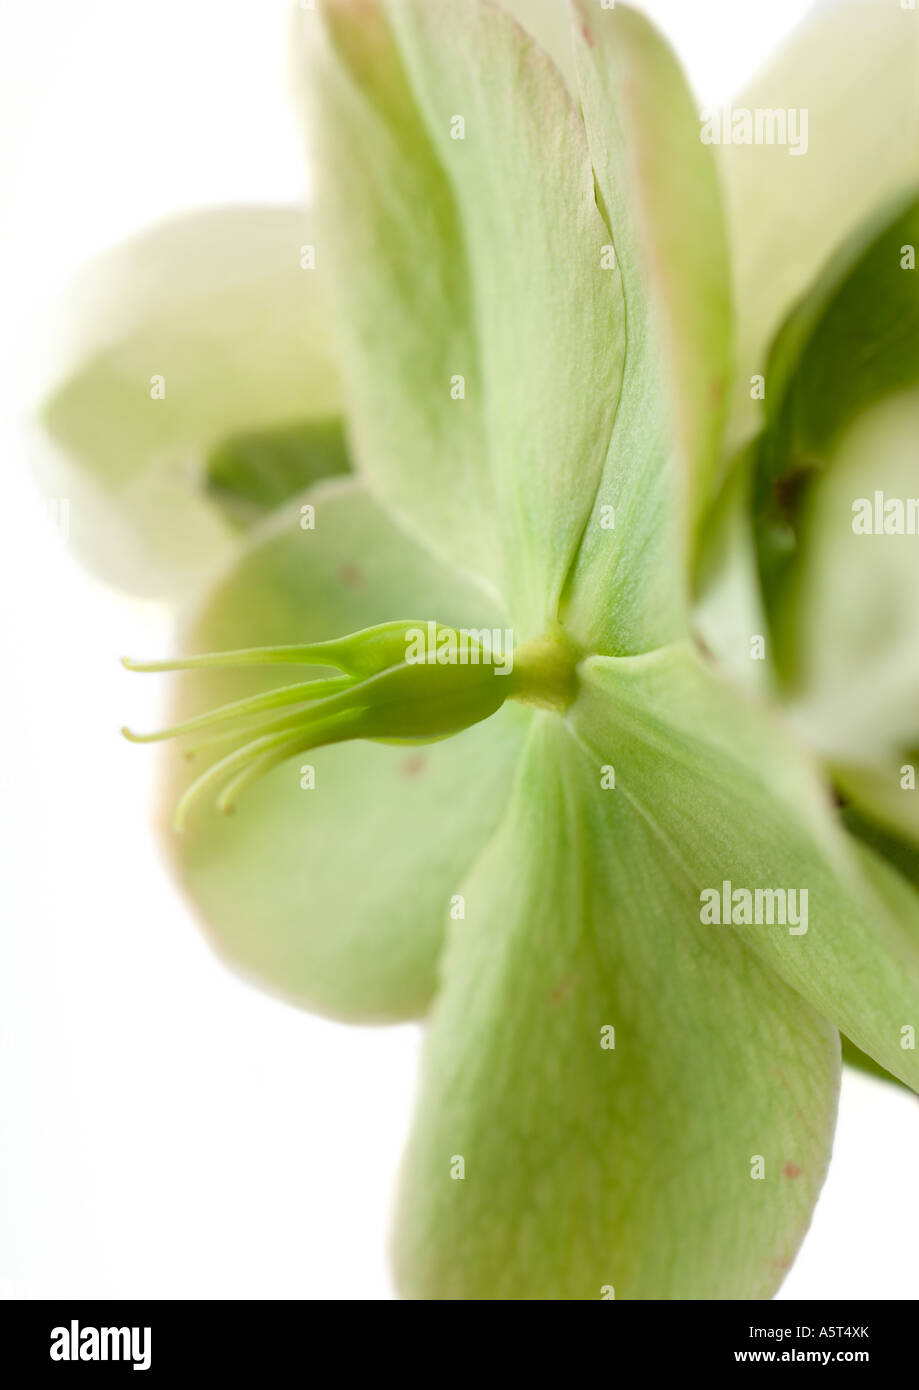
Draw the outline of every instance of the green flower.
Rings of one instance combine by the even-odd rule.
[[[906,489],[919,377],[913,284],[900,256],[915,227],[919,162],[909,14],[867,1],[823,9],[735,109],[808,110],[807,157],[780,144],[707,144],[678,65],[651,25],[624,5],[560,4],[424,0],[330,0],[300,15],[296,38],[317,174],[316,270],[298,268],[302,233],[265,213],[277,241],[260,274],[203,286],[182,248],[183,292],[93,357],[51,401],[50,427],[168,582],[174,575],[168,526],[183,528],[192,559],[227,566],[183,637],[184,659],[164,801],[185,827],[165,834],[180,875],[222,953],[271,988],[318,1012],[359,1023],[429,1018],[419,1105],[401,1177],[393,1258],[402,1293],[424,1298],[761,1298],[776,1291],[802,1240],[829,1161],[840,1070],[840,1032],[886,1073],[919,1087],[919,849],[919,832],[897,797],[898,759],[918,745],[916,543],[853,534],[844,499]],[[341,401],[355,473],[300,492],[334,457]],[[137,404],[154,374],[166,375],[166,397]]]

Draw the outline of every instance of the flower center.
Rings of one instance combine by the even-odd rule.
[[[190,756],[205,746],[225,742],[230,750],[206,769],[186,790],[175,809],[174,825],[181,831],[190,806],[208,789],[221,788],[216,802],[220,811],[231,812],[245,788],[280,763],[318,747],[355,739],[402,743],[423,743],[444,739],[492,716],[509,698],[542,708],[564,711],[575,697],[577,657],[561,631],[515,648],[511,629],[456,629],[430,621],[396,621],[323,643],[214,653],[172,662],[138,663],[125,659],[124,666],[135,672],[162,672],[221,667],[317,667],[337,670],[339,675],[287,684],[232,703],[149,735],[122,731],[133,742],[146,743],[210,732],[207,741],[186,749]]]

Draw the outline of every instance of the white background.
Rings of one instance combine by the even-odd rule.
[[[118,738],[121,723],[150,723],[152,690],[119,670],[121,653],[154,653],[169,646],[167,615],[104,590],[78,569],[30,485],[18,418],[47,369],[48,327],[80,262],[165,213],[228,200],[280,200],[302,196],[305,178],[283,73],[288,0],[0,0],[0,308],[2,646],[0,1072],[0,1293],[5,1296],[390,1298],[385,1252],[390,1191],[412,1102],[420,1033],[416,1029],[352,1030],[303,1016],[238,980],[212,956],[167,877],[148,827],[153,762]],[[919,1296],[919,1218],[915,1193],[919,1105],[904,1092],[859,1077],[845,1078],[834,1165],[807,1241],[782,1297],[902,1298]],[[650,0],[644,5],[677,42],[703,105],[727,99],[804,10],[796,1]]]

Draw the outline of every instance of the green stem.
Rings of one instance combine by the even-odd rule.
[[[543,709],[564,713],[573,702],[577,693],[577,666],[580,655],[560,629],[541,638],[522,645],[514,653],[514,667],[510,677],[510,696],[519,702]]]

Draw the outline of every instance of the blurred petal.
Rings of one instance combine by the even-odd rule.
[[[919,205],[913,193],[905,204],[884,211],[854,233],[785,321],[770,351],[767,369],[766,428],[757,446],[756,515],[759,561],[763,585],[777,639],[777,658],[787,678],[795,678],[795,656],[784,628],[795,623],[796,611],[782,611],[785,586],[796,559],[800,515],[816,474],[830,467],[840,438],[854,421],[884,398],[919,383],[919,280],[913,270],[904,268],[905,250],[919,244]]]
[[[619,273],[601,265],[608,234],[598,210],[583,125],[559,71],[508,15],[493,5],[407,0],[382,7],[362,0],[335,0],[324,7],[326,43],[307,45],[314,54],[315,134],[324,253],[334,260],[343,367],[358,466],[413,528],[446,559],[487,578],[506,598],[521,637],[539,634],[555,617],[564,580],[591,505],[609,437],[621,379],[623,323]]]
[[[793,889],[807,894],[807,915],[801,924],[712,927],[724,940],[735,934],[861,1048],[914,1089],[919,1090],[918,1054],[900,1049],[900,1029],[919,1015],[919,934],[900,908],[893,910],[881,888],[831,814],[825,790],[802,749],[778,723],[707,670],[686,647],[632,660],[593,658],[582,664],[582,692],[569,717],[578,735],[601,762],[615,765],[617,790],[646,816],[667,853],[684,867],[694,885],[698,915],[702,892],[728,884],[739,890]]]
[[[919,390],[896,395],[863,415],[836,447],[809,492],[799,528],[799,552],[776,610],[776,626],[785,648],[784,669],[791,673],[795,721],[811,742],[832,762],[899,769],[903,749],[919,747],[919,536],[884,531],[885,503],[912,500],[919,513],[915,445],[919,434]],[[871,516],[871,534],[855,530],[856,509]],[[874,524],[880,496],[880,529]]]
[[[576,0],[575,56],[600,205],[608,221],[622,276],[627,315],[626,371],[614,429],[593,512],[570,582],[566,618],[588,649],[620,653],[643,651],[671,640],[681,632],[686,588],[686,527],[694,529],[711,495],[730,366],[730,306],[727,252],[713,153],[701,140],[697,112],[677,62],[662,39],[645,19],[621,4],[608,10]],[[604,510],[615,509],[615,530],[603,528]]]
[[[834,782],[856,811],[880,830],[913,847],[915,853],[919,847],[919,746],[891,763],[873,765],[845,764],[835,763],[832,769]],[[916,864],[915,882],[919,888],[919,863]]]
[[[209,455],[206,461],[205,485],[209,494],[222,508],[225,514],[243,527],[254,525],[282,503],[318,481],[348,472],[348,456],[344,422],[341,418],[324,416],[286,427],[241,433],[223,441]]]
[[[919,280],[904,264],[904,248],[919,244],[919,208],[912,194],[905,204],[880,214],[854,234],[787,318],[771,349],[767,371],[766,430],[736,464],[730,489],[709,521],[703,605],[696,620],[708,645],[736,671],[778,668],[797,723],[831,764],[835,783],[849,796],[915,833],[919,818],[916,799],[901,789],[901,770],[919,744],[919,553],[914,534],[885,534],[885,499],[904,510],[911,496],[919,525],[919,501],[916,497],[915,441],[919,433],[919,393],[904,391],[919,381]],[[743,602],[755,518],[759,574],[769,623]],[[744,661],[744,628],[768,634],[771,663]],[[854,518],[868,509],[871,535]],[[875,521],[877,497],[881,497],[880,528]]]
[[[345,465],[337,372],[331,357],[321,270],[301,269],[302,249],[315,241],[307,214],[298,207],[224,207],[182,217],[145,232],[103,259],[77,288],[84,311],[68,369],[44,406],[42,423],[49,438],[36,462],[47,492],[70,500],[70,537],[93,569],[108,581],[144,595],[179,595],[233,551],[240,514],[221,500],[244,494],[252,512],[262,512],[277,500],[279,480],[286,475],[294,493],[328,469],[340,472]],[[271,487],[264,488],[250,460],[256,440],[262,461],[271,456]],[[214,475],[208,477],[211,452],[218,451]]]
[[[888,825],[857,802],[849,802],[843,809],[842,815],[847,831],[871,852],[865,859],[877,858],[883,860],[897,875],[914,889],[919,891],[919,843],[916,838],[898,835],[896,825]],[[907,914],[915,930],[919,931],[919,893]]]
[[[697,887],[626,792],[602,789],[598,767],[550,715],[534,728],[506,819],[464,885],[466,920],[452,929],[444,964],[445,989],[435,1009],[424,1061],[421,1103],[402,1172],[395,1255],[399,1285],[406,1296],[430,1299],[597,1299],[695,1299],[767,1298],[776,1290],[803,1236],[828,1162],[839,1074],[837,1033],[732,936],[699,924]],[[753,1177],[757,1155],[766,1165],[763,1181]]]
[[[429,1003],[450,903],[466,870],[500,820],[529,715],[515,705],[454,739],[418,748],[359,743],[324,749],[307,756],[316,773],[314,790],[301,789],[303,757],[282,765],[248,790],[233,818],[200,805],[182,837],[163,828],[170,853],[217,949],[235,965],[285,996],[323,1014],[356,1021],[390,1021],[418,1016]],[[357,482],[329,484],[309,495],[316,508],[316,531],[301,531],[296,506],[256,536],[249,550],[211,596],[183,643],[192,652],[323,640],[394,618],[433,615],[445,623],[504,627],[505,617],[480,593],[449,574],[388,519]],[[179,683],[175,713],[179,719],[279,683],[276,675],[213,669],[186,674]],[[170,812],[192,772],[180,752],[171,749],[164,809]],[[193,764],[195,776],[208,763],[207,755]]]
[[[903,246],[919,243],[917,204],[913,201],[880,231],[865,229],[786,321],[770,357],[770,380],[775,384],[768,428],[761,444],[757,515],[760,560],[777,662],[790,695],[795,723],[831,765],[835,782],[850,800],[897,833],[915,838],[919,832],[919,805],[907,775],[919,746],[919,550],[915,533],[919,520],[915,459],[919,422],[919,352],[919,293],[914,272],[901,268]],[[909,527],[907,509],[911,504],[915,514]]]
[[[779,670],[792,687],[814,658],[800,646],[830,647],[837,664],[836,697],[843,712],[850,702],[849,678],[859,679],[855,646],[866,634],[851,622],[853,600],[871,612],[870,650],[886,634],[893,612],[907,613],[902,599],[891,606],[889,593],[873,583],[864,544],[852,547],[850,533],[851,477],[843,481],[841,494],[819,476],[836,467],[840,441],[853,422],[883,398],[919,380],[919,279],[903,267],[904,248],[919,243],[918,207],[912,194],[905,204],[878,213],[840,249],[786,319],[769,353],[764,432],[734,460],[726,487],[705,523],[706,543],[698,578],[697,626],[709,648],[745,681]],[[815,624],[801,606],[811,598],[796,571],[812,572],[816,563],[828,566],[822,575],[823,599],[837,598],[839,612],[831,622],[818,610]],[[884,467],[866,456],[861,485],[871,497]],[[769,634],[768,661],[750,661],[749,644],[753,634]],[[850,561],[819,540],[830,536],[852,551]]]
[[[837,248],[882,205],[919,182],[919,31],[915,14],[888,0],[835,0],[817,5],[784,48],[732,105],[733,110],[807,111],[807,153],[794,157],[786,144],[722,145],[721,169],[731,235],[738,330],[738,372],[731,437],[740,442],[756,429],[758,406],[750,397],[750,377],[764,371],[768,346],[784,316]]]
[[[919,203],[914,189],[906,201],[878,211],[835,255],[785,321],[771,349],[767,368],[766,443],[769,480],[780,482],[789,468],[821,461],[844,430],[864,411],[885,397],[914,384],[919,378],[919,277],[904,265],[904,252],[919,243]]]

